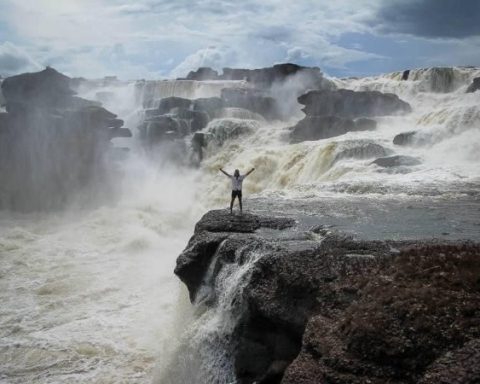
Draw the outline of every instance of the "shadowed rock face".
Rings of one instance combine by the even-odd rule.
[[[339,136],[351,131],[374,130],[376,126],[376,121],[367,117],[388,115],[398,113],[411,112],[409,104],[401,100],[394,94],[385,94],[375,91],[357,92],[345,89],[329,90],[324,90],[311,91],[299,97],[298,102],[304,105],[303,111],[307,116],[292,127],[290,138],[293,143],[309,140],[316,140]]]
[[[319,68],[313,67],[305,67],[289,63],[278,64],[271,67],[256,69],[246,69],[224,68],[221,76],[215,71],[210,68],[201,67],[196,71],[192,71],[187,75],[186,79],[191,80],[244,80],[260,88],[267,88],[277,82],[283,82],[289,77],[298,74],[309,77],[311,84],[311,88],[323,88],[326,82]]]
[[[467,93],[471,93],[475,92],[480,89],[480,77],[478,77],[473,80],[472,84],[470,84],[466,91]]]
[[[402,166],[412,166],[421,164],[421,161],[414,157],[408,156],[396,155],[394,156],[378,158],[371,163],[375,164],[381,167],[388,168]]]
[[[415,131],[411,131],[407,132],[404,132],[396,135],[393,140],[393,144],[398,145],[409,145],[413,143],[415,139],[415,135],[418,133]]]
[[[359,92],[343,89],[337,90],[325,90],[311,91],[303,95],[298,98],[299,103],[305,105],[303,110],[307,116],[321,116],[332,115],[347,118],[367,117],[391,115],[398,113],[407,113],[411,111],[410,105],[400,99],[394,94],[375,91],[367,91]]]
[[[116,149],[111,147],[110,139],[117,137],[131,137],[131,131],[123,127],[123,122],[114,114],[101,107],[98,103],[76,97],[70,87],[70,79],[50,67],[41,72],[18,75],[5,79],[2,83],[2,92],[5,97],[7,113],[0,114],[0,178],[2,182],[0,186],[0,207],[19,210],[43,210],[63,207],[74,195],[91,187],[97,182],[108,189],[112,168],[110,162],[117,154]]]
[[[250,267],[249,277],[241,289],[242,306],[231,310],[239,311],[234,329],[228,336],[232,347],[231,354],[239,383],[300,383],[304,384],[333,383],[414,383],[421,379],[426,383],[433,383],[432,378],[444,374],[453,379],[456,368],[461,370],[460,375],[465,383],[474,383],[479,370],[462,368],[477,360],[476,342],[480,337],[480,289],[478,278],[480,271],[480,245],[468,242],[406,241],[361,241],[315,228],[306,232],[298,231],[292,219],[267,217],[248,214],[241,216],[229,215],[227,211],[211,211],[200,220],[186,249],[178,258],[175,273],[186,283],[193,301],[215,307],[215,287],[225,287],[216,281],[224,267],[243,266],[252,252],[257,255]],[[209,292],[209,298],[197,296]]]
[[[351,131],[359,131],[375,129],[376,125],[375,121],[370,119],[362,118],[356,121],[349,119],[336,116],[308,116],[301,120],[292,128],[290,136],[292,143],[296,143],[309,140],[316,140],[329,138],[345,134]]]

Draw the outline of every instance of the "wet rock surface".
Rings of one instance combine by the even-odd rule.
[[[351,118],[381,116],[410,112],[411,108],[409,104],[400,99],[397,95],[389,93],[383,93],[376,91],[355,91],[343,89],[337,90],[316,90],[308,92],[298,98],[298,102],[305,106],[303,110],[307,116],[336,116],[344,118]]]
[[[410,145],[415,141],[417,133],[416,131],[410,131],[408,132],[404,132],[396,135],[393,140],[393,144],[402,146],[409,145]]]
[[[131,137],[130,129],[122,128],[124,122],[98,103],[76,97],[75,92],[70,89],[71,79],[49,67],[40,72],[22,74],[5,79],[1,85],[7,112],[1,114],[0,123],[0,208],[26,211],[62,208],[72,196],[98,182],[106,188],[109,183],[107,174],[111,174],[112,168],[111,160],[115,159],[118,148],[113,147],[110,140],[117,137]]]
[[[186,79],[199,81],[206,80],[244,80],[260,88],[268,87],[277,82],[282,82],[291,76],[298,75],[306,77],[311,84],[313,88],[322,88],[329,82],[323,76],[319,68],[313,67],[305,67],[289,63],[275,65],[271,67],[256,69],[224,68],[222,74],[218,74],[218,72],[207,67],[200,68],[196,71],[192,71],[187,75]]]
[[[300,230],[294,219],[247,214],[241,216],[231,215],[226,211],[211,211],[200,220],[186,249],[178,258],[175,272],[188,286],[192,301],[209,306],[216,306],[216,281],[224,268],[249,266],[248,277],[237,299],[242,304],[231,308],[237,313],[237,322],[231,334],[232,356],[236,375],[240,383],[416,383],[433,383],[436,377],[452,378],[457,371],[459,383],[474,383],[479,371],[469,365],[478,359],[478,340],[480,336],[480,287],[478,279],[480,271],[480,244],[467,241],[448,242],[435,240],[375,241],[358,240],[335,232],[322,225],[306,230]]]
[[[305,106],[302,110],[307,116],[301,120],[291,129],[290,138],[291,142],[295,143],[310,140],[318,140],[343,135],[352,131],[376,130],[377,122],[369,117],[390,115],[400,113],[407,113],[411,111],[410,105],[393,94],[370,91],[359,92],[343,89],[334,90],[325,89],[310,91],[299,97],[298,102]]]
[[[387,168],[403,166],[413,166],[421,164],[420,160],[416,158],[411,156],[396,155],[394,156],[384,157],[376,159],[372,163],[384,168]]]
[[[291,129],[290,140],[292,143],[296,143],[304,141],[325,139],[342,135],[352,131],[358,131],[375,129],[376,125],[375,121],[371,119],[359,119],[355,121],[351,119],[344,118],[336,116],[307,116],[301,120]]]
[[[478,78],[474,78],[472,84],[470,84],[466,91],[468,93],[472,93],[477,91],[480,90],[480,77],[476,77]]]

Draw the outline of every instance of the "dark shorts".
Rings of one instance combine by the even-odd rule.
[[[242,197],[242,191],[240,190],[232,190],[232,199],[235,199],[233,198],[238,197],[240,200]]]

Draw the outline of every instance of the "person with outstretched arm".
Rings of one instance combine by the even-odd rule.
[[[254,167],[244,175],[240,175],[240,173],[238,169],[235,170],[233,176],[224,171],[221,167],[219,170],[224,174],[231,179],[232,185],[232,190],[230,206],[230,212],[232,215],[233,206],[235,198],[238,197],[239,205],[240,209],[240,213],[242,213],[242,184],[244,179],[256,169]]]

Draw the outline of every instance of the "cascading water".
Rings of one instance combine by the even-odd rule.
[[[185,290],[172,273],[176,258],[192,233],[194,224],[207,208],[227,206],[229,199],[229,183],[217,168],[246,170],[257,168],[244,182],[245,195],[269,200],[284,199],[301,200],[339,198],[347,202],[359,197],[392,198],[407,202],[420,197],[448,199],[466,195],[478,198],[480,175],[478,164],[480,151],[480,92],[465,94],[466,88],[479,73],[479,69],[455,68],[443,71],[413,70],[403,82],[401,73],[361,79],[331,79],[337,86],[357,90],[375,90],[394,93],[412,105],[413,113],[406,115],[377,118],[377,130],[354,132],[324,140],[289,144],[289,128],[299,119],[298,106],[291,107],[292,119],[288,122],[269,122],[253,113],[238,109],[227,109],[200,131],[208,137],[204,157],[198,169],[180,167],[167,161],[158,166],[160,154],[148,156],[135,140],[114,139],[131,150],[124,164],[124,178],[115,187],[116,202],[89,212],[69,210],[60,214],[22,214],[0,212],[0,295],[3,303],[0,309],[0,381],[7,383],[122,383],[159,383],[221,383],[234,382],[229,340],[241,306],[242,288],[249,277],[250,266],[263,255],[259,250],[242,249],[237,256],[242,262],[232,263],[213,280],[204,282],[204,293],[191,308]],[[244,82],[157,81],[84,89],[86,98],[102,100],[107,108],[118,114],[134,132],[145,107],[152,107],[150,101],[172,96],[190,98],[217,97],[225,86],[247,86]],[[371,163],[377,158],[395,154],[420,158],[420,164],[384,169]],[[395,135],[408,131],[418,131],[410,146],[397,146],[392,142]]]
[[[431,81],[431,74],[426,70],[410,73],[413,80],[401,81],[401,73],[363,79],[335,80],[337,86],[355,90],[377,90],[395,93],[412,105],[413,113],[406,115],[377,118],[378,128],[372,131],[350,132],[344,135],[325,140],[311,141],[292,145],[287,143],[288,131],[284,124],[283,128],[265,125],[242,140],[240,146],[237,140],[224,144],[223,149],[204,160],[204,170],[212,177],[206,185],[208,195],[221,199],[227,191],[214,172],[220,167],[247,169],[253,166],[258,170],[245,183],[248,192],[254,192],[266,196],[273,194],[293,198],[309,196],[321,196],[329,192],[374,193],[412,194],[416,195],[450,193],[462,193],[472,185],[478,185],[480,174],[477,164],[480,151],[480,93],[465,93],[465,89],[480,72],[478,69],[451,69],[456,82],[463,81],[453,93],[436,93],[424,91]],[[369,154],[361,150],[367,142],[383,148],[384,155],[391,154],[407,155],[419,158],[422,164],[408,168],[382,169],[370,163],[382,153],[378,149]],[[418,131],[418,142],[410,146],[398,146],[393,144],[393,139],[397,134],[408,131]],[[342,157],[342,153],[349,148],[353,155]]]

